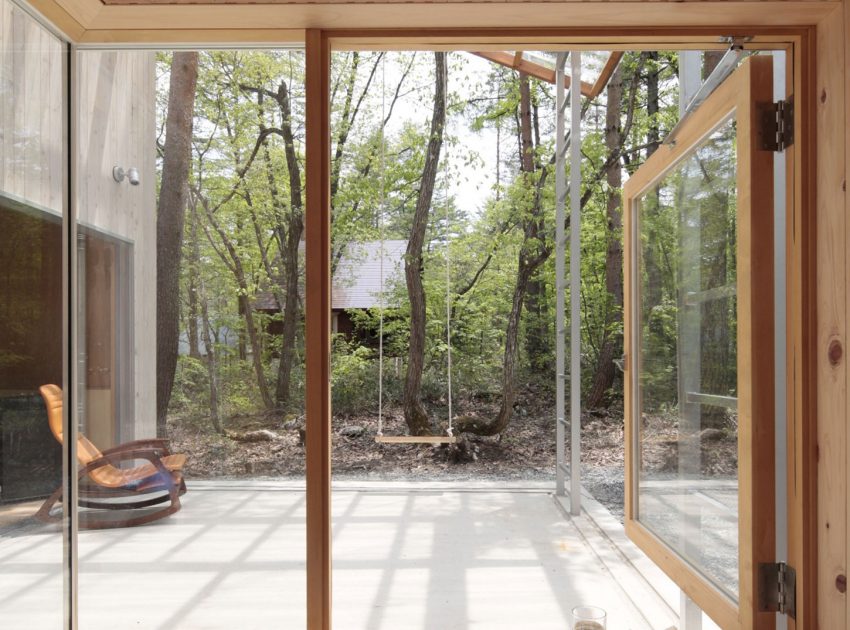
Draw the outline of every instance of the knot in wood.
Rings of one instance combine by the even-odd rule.
[[[843,574],[839,574],[835,580],[835,585],[837,590],[841,593],[845,593],[847,588],[847,577]]]
[[[843,348],[841,343],[838,339],[833,339],[830,343],[828,349],[828,357],[831,365],[836,366],[840,363],[843,356]]]

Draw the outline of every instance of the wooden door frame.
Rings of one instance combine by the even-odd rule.
[[[788,438],[789,450],[788,487],[788,561],[797,570],[797,618],[789,621],[789,628],[816,628],[818,615],[817,476],[817,347],[811,342],[817,333],[816,254],[817,219],[815,210],[817,184],[815,122],[816,27],[770,28],[742,28],[738,26],[703,28],[686,27],[654,30],[651,34],[642,29],[567,29],[349,30],[307,30],[307,57],[321,60],[321,71],[329,75],[331,49],[435,50],[464,50],[470,45],[521,48],[521,41],[541,47],[607,48],[636,49],[704,46],[722,34],[758,34],[759,44],[772,42],[789,53],[789,67],[793,68],[796,137],[794,147],[787,152],[789,202],[788,207],[788,295],[786,304],[788,327]],[[308,144],[314,143],[313,161],[308,155],[307,170],[322,169],[322,176],[307,181],[308,225],[313,220],[330,223],[329,176],[330,134],[329,121],[322,121],[322,129],[307,130]],[[309,610],[316,612],[308,628],[330,628],[331,607],[330,580],[321,580],[316,576],[307,584],[322,584],[326,591],[308,590]],[[323,231],[308,231],[306,250],[307,267],[325,265],[331,251]],[[330,475],[323,486],[308,486],[308,503],[323,504],[308,511],[308,531],[327,524],[310,523],[309,514],[330,514]],[[319,279],[324,285],[311,302],[308,293],[307,312],[330,312],[330,272],[328,268]],[[308,415],[308,425],[325,445],[330,439],[330,406],[322,417]],[[317,109],[330,112],[328,89],[315,81],[307,91],[307,102],[321,103]],[[323,535],[321,542],[327,546],[314,554],[323,561],[320,565],[308,566],[308,576],[311,571],[332,571],[330,540]],[[307,349],[308,362],[322,360],[328,372],[321,375],[322,383],[329,383],[330,368],[324,354],[315,354],[320,348],[314,332],[314,345]],[[307,328],[330,329],[326,323],[308,315]],[[313,403],[315,409],[329,397],[329,385]],[[321,205],[310,206],[310,198],[322,198]]]

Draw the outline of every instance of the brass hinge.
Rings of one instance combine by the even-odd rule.
[[[760,108],[760,126],[759,133],[761,149],[774,152],[783,151],[794,143],[794,109],[793,98],[786,100],[781,100],[774,103],[765,103]]]
[[[758,589],[758,596],[759,612],[776,612],[787,615],[792,619],[796,618],[796,573],[793,567],[783,562],[759,564]]]

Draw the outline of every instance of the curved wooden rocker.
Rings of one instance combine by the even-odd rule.
[[[168,502],[163,508],[128,517],[124,515],[113,518],[81,519],[80,527],[86,529],[98,529],[142,525],[165,517],[178,511],[181,506],[179,497],[187,492],[182,472],[186,457],[182,454],[171,454],[167,440],[157,438],[137,440],[101,451],[81,433],[77,442],[77,458],[79,462],[79,507],[103,510],[124,511],[151,507]],[[62,419],[63,401],[61,388],[55,385],[44,385],[39,390],[46,404],[50,429],[57,440],[63,444]],[[47,499],[35,515],[44,522],[59,522],[62,516],[51,512],[56,504],[62,500],[62,489],[61,485]],[[120,461],[147,460],[145,464],[131,468],[119,468]]]

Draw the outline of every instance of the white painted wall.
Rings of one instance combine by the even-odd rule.
[[[134,356],[124,358],[134,362],[135,390],[135,435],[122,435],[121,440],[155,436],[156,358],[156,204],[155,139],[155,53],[150,51],[98,51],[80,52],[79,86],[78,220],[82,223],[133,243],[133,302]],[[127,180],[117,184],[112,175],[113,166],[135,167],[140,171],[141,185],[131,186]]]
[[[56,213],[62,212],[64,171],[62,160],[63,154],[63,47],[61,42],[8,0],[0,0],[0,123],[0,189],[4,194]]]

